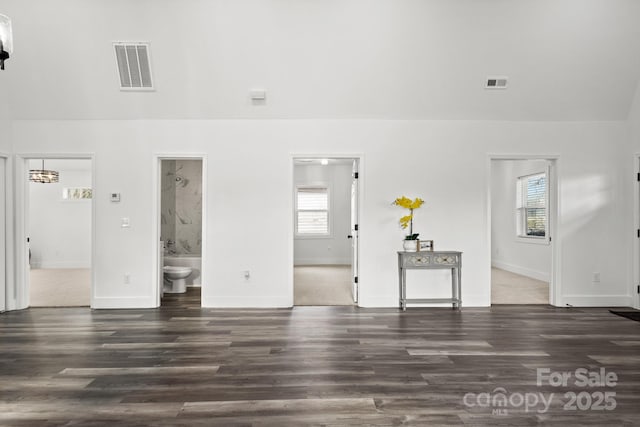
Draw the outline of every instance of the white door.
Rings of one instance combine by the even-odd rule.
[[[358,182],[359,177],[358,172],[358,159],[353,159],[352,176],[351,199],[351,235],[350,233],[352,249],[352,294],[354,303],[358,304],[358,227]]]
[[[6,197],[6,158],[0,158],[0,312],[6,310],[6,229],[6,203],[5,205]]]

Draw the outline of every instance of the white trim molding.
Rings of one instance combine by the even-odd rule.
[[[14,247],[15,253],[13,262],[15,278],[15,291],[11,307],[12,310],[28,308],[30,303],[29,263],[27,237],[27,222],[26,217],[28,213],[29,193],[28,181],[29,175],[28,161],[32,159],[54,159],[91,160],[91,173],[92,187],[96,189],[95,153],[91,152],[63,153],[41,153],[15,153],[13,165],[14,193]],[[98,244],[96,240],[96,203],[92,202],[91,215],[91,277],[90,294],[91,308],[96,308],[94,303],[96,278],[95,272],[96,248]]]
[[[590,295],[567,295],[562,297],[562,301],[564,306],[585,307],[630,307],[632,303],[632,297],[629,295],[600,295],[596,296]]]
[[[487,253],[487,259],[492,260],[492,232],[491,220],[492,216],[491,207],[492,196],[491,191],[492,161],[497,160],[544,160],[550,163],[548,170],[549,188],[548,200],[549,224],[548,228],[550,238],[551,254],[551,264],[549,281],[549,300],[551,305],[562,306],[561,258],[562,250],[562,231],[560,226],[561,198],[561,181],[560,177],[561,161],[560,155],[556,153],[546,154],[519,154],[497,153],[487,153],[486,168],[486,214],[485,218],[486,236],[488,242]],[[491,260],[487,268],[491,269]]]
[[[208,280],[209,274],[209,266],[207,262],[207,236],[208,200],[207,193],[208,171],[208,155],[204,153],[152,153],[152,162],[151,217],[150,223],[152,228],[151,251],[152,258],[151,287],[150,291],[153,303],[151,307],[159,307],[161,303],[161,292],[159,288],[162,284],[159,262],[161,226],[160,220],[161,206],[161,160],[202,160],[202,222],[201,237],[202,241],[201,252],[201,307],[207,307],[211,306],[205,304],[206,289],[211,289],[211,285]]]

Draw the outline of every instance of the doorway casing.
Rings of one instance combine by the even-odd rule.
[[[640,230],[640,204],[640,153],[634,154],[633,169],[634,173],[637,177],[634,189],[634,223],[638,237],[634,239],[633,250],[633,280],[631,284],[630,294],[633,307],[640,310]]]
[[[491,276],[492,242],[492,227],[491,223],[492,213],[492,197],[491,190],[492,162],[502,160],[541,160],[548,161],[550,165],[549,193],[548,198],[551,206],[548,210],[549,214],[549,228],[551,252],[551,270],[549,285],[549,304],[556,306],[562,306],[561,279],[560,271],[561,261],[561,237],[559,223],[558,219],[560,210],[560,187],[558,170],[561,157],[557,154],[544,155],[546,154],[489,154],[487,160],[486,195],[487,193],[486,206],[487,211],[486,220],[487,240],[489,243],[487,249],[487,259],[490,260],[488,268],[490,278]]]
[[[89,160],[91,164],[91,178],[92,188],[95,188],[95,155],[91,153],[28,153],[28,154],[15,154],[15,244],[15,278],[16,286],[11,307],[12,310],[28,308],[30,304],[29,297],[30,286],[29,279],[29,245],[27,244],[28,232],[27,228],[29,212],[29,167],[28,162],[33,159],[48,159]],[[92,199],[91,208],[91,266],[90,305],[93,309],[95,303],[95,271],[96,229],[95,225],[96,204]]]
[[[162,249],[160,246],[161,224],[160,218],[161,208],[161,162],[164,160],[200,160],[202,164],[202,229],[201,234],[202,238],[201,255],[201,293],[205,295],[205,290],[208,286],[207,278],[209,277],[207,258],[207,205],[207,155],[202,153],[198,154],[172,153],[155,153],[153,157],[152,174],[153,172],[152,187],[152,220],[153,234],[151,250],[152,258],[152,287],[151,294],[156,308],[161,305],[161,287],[163,282],[163,278],[160,272],[160,258]]]
[[[7,307],[8,292],[7,285],[10,281],[8,279],[8,264],[8,252],[7,247],[9,230],[8,223],[8,212],[7,208],[8,202],[8,187],[9,178],[8,167],[8,155],[0,152],[0,312],[6,311]]]
[[[364,170],[364,155],[360,153],[358,154],[334,154],[326,153],[322,154],[314,153],[292,153],[290,163],[290,188],[295,189],[294,177],[295,173],[295,161],[299,159],[310,159],[317,160],[326,159],[353,160],[357,162],[357,169],[358,177],[354,180],[357,182],[356,212],[350,212],[359,225],[354,236],[352,231],[352,238],[356,243],[353,253],[352,263],[356,263],[357,273],[356,279],[352,278],[354,301],[355,306],[360,306],[361,296],[362,275],[358,265],[360,264],[360,249],[361,242],[360,225],[363,219],[362,212],[364,187],[362,178]],[[294,271],[295,267],[294,256],[295,224],[295,191],[292,191],[292,206],[290,210],[291,216],[290,224],[292,224],[288,241],[288,251],[290,262],[289,287],[291,299],[291,305],[294,306]]]

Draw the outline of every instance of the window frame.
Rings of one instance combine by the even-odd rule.
[[[550,172],[548,167],[543,170],[516,177],[516,192],[515,196],[516,202],[515,217],[515,229],[516,241],[523,243],[538,244],[549,245],[551,240],[550,235],[551,224],[550,223],[550,208],[549,204],[550,200]],[[540,175],[544,176],[545,180],[544,191],[545,191],[544,198],[545,232],[545,236],[526,235],[527,228],[526,223],[527,219],[526,190],[526,184],[529,178],[534,177]]]
[[[331,189],[329,185],[324,183],[317,183],[313,184],[300,184],[296,185],[294,195],[294,235],[296,239],[328,239],[332,238],[332,206]],[[299,223],[298,219],[300,210],[298,206],[298,194],[301,189],[322,189],[326,190],[327,198],[327,207],[326,211],[327,215],[327,233],[299,233],[298,227]],[[305,210],[308,212],[324,212],[324,210]]]

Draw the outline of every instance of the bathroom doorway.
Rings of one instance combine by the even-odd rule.
[[[293,159],[294,181],[294,305],[337,305],[350,306],[358,303],[358,221],[359,158],[305,158],[301,157]]]
[[[187,157],[177,156],[158,156],[157,161],[158,168],[157,193],[157,240],[158,246],[157,255],[157,279],[156,290],[158,297],[158,305],[172,305],[177,303],[201,306],[202,302],[203,268],[204,240],[205,196],[205,162],[203,156],[191,156]]]

